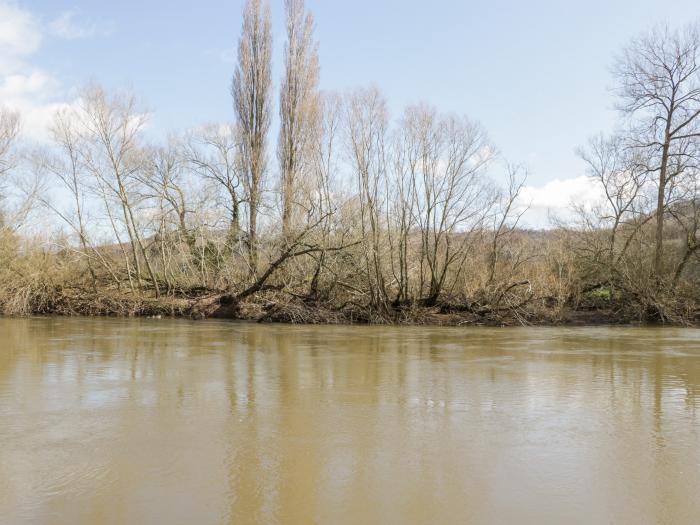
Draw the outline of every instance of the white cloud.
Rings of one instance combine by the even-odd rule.
[[[39,49],[42,39],[39,23],[31,13],[18,7],[14,4],[0,1],[0,75],[8,74],[22,65],[22,58],[35,52]]]
[[[604,196],[600,187],[594,179],[584,176],[565,179],[555,179],[540,186],[525,186],[522,190],[518,204],[521,210],[530,205],[524,216],[524,225],[537,228],[547,227],[551,222],[550,218],[555,217],[566,220],[573,217],[573,206],[582,206],[589,209],[596,204],[601,202]]]
[[[27,96],[36,96],[46,92],[46,90],[56,83],[54,79],[44,72],[39,70],[35,70],[25,74],[15,74],[5,75],[0,82],[0,100],[10,101]]]
[[[52,35],[68,40],[85,39],[97,36],[105,36],[111,33],[111,28],[105,27],[83,17],[76,11],[71,10],[65,12],[49,23],[49,29]]]
[[[0,105],[18,111],[21,117],[22,133],[25,138],[41,141],[48,139],[48,128],[57,109],[68,106],[67,102],[61,98],[62,91],[60,82],[48,72],[31,64],[32,55],[40,49],[43,38],[42,26],[36,16],[30,11],[12,2],[0,0]]]

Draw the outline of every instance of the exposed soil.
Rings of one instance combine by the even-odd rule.
[[[642,320],[608,309],[584,309],[543,307],[493,312],[480,312],[461,307],[438,306],[434,307],[414,307],[398,309],[389,316],[376,314],[358,306],[335,308],[325,304],[301,300],[260,295],[251,297],[239,302],[224,294],[204,291],[188,295],[161,297],[137,297],[116,292],[96,294],[90,291],[61,289],[57,290],[33,309],[32,314],[73,316],[150,317],[174,317],[194,319],[205,319],[209,318],[253,321],[263,323],[316,324],[378,324],[456,326],[516,326],[523,325],[546,326],[567,326],[633,324],[642,324]]]

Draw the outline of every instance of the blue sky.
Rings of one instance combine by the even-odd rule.
[[[609,69],[613,56],[632,36],[660,21],[678,24],[700,18],[700,4],[697,0],[535,1],[494,1],[490,2],[393,0],[306,0],[316,18],[322,70],[322,88],[340,91],[373,83],[385,93],[394,117],[408,104],[425,101],[445,111],[463,113],[482,122],[505,159],[526,164],[530,172],[529,184],[546,200],[552,181],[573,179],[583,175],[583,167],[573,151],[595,133],[613,128],[615,121]],[[72,99],[76,89],[92,79],[113,88],[131,87],[154,113],[154,129],[181,129],[206,122],[232,119],[229,91],[235,47],[240,25],[242,0],[125,0],[109,2],[101,0],[0,0],[0,15],[18,11],[30,17],[40,43],[21,47],[22,33],[0,40],[0,97],[19,100],[34,109]],[[283,39],[282,0],[272,0],[275,37],[275,79],[279,79]],[[19,79],[14,89],[7,89],[9,76],[44,75],[23,90]]]

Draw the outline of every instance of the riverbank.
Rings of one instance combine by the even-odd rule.
[[[266,323],[349,325],[353,324],[451,326],[557,326],[666,324],[671,325],[699,326],[698,320],[660,323],[656,320],[643,317],[643,313],[621,308],[602,308],[586,305],[576,308],[551,304],[546,301],[533,301],[524,307],[491,309],[475,305],[441,305],[430,307],[416,305],[396,307],[387,316],[355,304],[338,306],[277,294],[264,294],[253,296],[243,301],[236,301],[231,296],[218,292],[203,290],[195,293],[163,296],[159,298],[146,295],[137,296],[116,291],[108,292],[79,289],[56,289],[33,298],[22,313],[13,315],[51,315],[73,317],[160,317],[194,319],[227,319]]]

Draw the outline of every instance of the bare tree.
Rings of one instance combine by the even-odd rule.
[[[244,181],[248,196],[248,228],[249,262],[251,274],[256,275],[258,266],[257,243],[258,214],[261,201],[262,186],[266,168],[266,142],[271,120],[271,61],[272,43],[270,10],[266,0],[247,0],[243,14],[243,24],[238,49],[238,63],[232,83],[232,93],[238,126],[241,136],[241,158]]]
[[[15,159],[12,153],[12,148],[16,140],[20,130],[20,119],[18,113],[0,107],[0,185],[2,182],[2,177],[10,172],[11,169],[15,167]],[[2,211],[0,208],[0,227],[3,227],[4,219]],[[3,197],[2,190],[2,186],[0,186],[0,202]]]
[[[59,216],[78,237],[82,256],[86,258],[88,269],[91,276],[93,291],[97,290],[97,276],[94,266],[93,259],[98,259],[113,276],[118,287],[120,283],[111,266],[98,250],[94,250],[90,241],[87,225],[88,219],[86,209],[86,194],[87,186],[80,152],[84,146],[82,139],[76,128],[76,122],[69,110],[59,110],[55,115],[53,124],[50,130],[52,138],[58,150],[58,155],[47,160],[45,167],[58,181],[63,189],[68,192],[70,205],[65,208],[48,199],[44,199],[45,204]]]
[[[646,169],[655,176],[657,187],[655,216],[656,220],[654,261],[653,266],[657,280],[661,278],[664,271],[664,218],[668,209],[669,187],[675,179],[682,176],[689,163],[695,162],[688,150],[700,137],[700,29],[697,23],[678,30],[672,30],[667,26],[660,26],[634,39],[617,59],[614,71],[618,83],[619,109],[631,119],[630,141],[633,147],[646,150],[645,157],[650,159]]]
[[[174,138],[170,138],[166,146],[154,148],[149,153],[148,159],[150,163],[143,179],[143,184],[154,192],[148,196],[160,200],[166,205],[168,210],[166,214],[171,213],[175,216],[175,227],[180,237],[184,241],[191,251],[194,250],[195,237],[189,223],[189,217],[193,212],[193,208],[188,199],[187,191],[192,188],[186,186],[185,172],[187,160],[183,154],[183,147],[180,141]]]
[[[357,184],[364,263],[372,307],[377,309],[383,314],[388,314],[390,309],[384,272],[383,245],[385,240],[384,215],[387,160],[386,155],[386,139],[388,123],[388,114],[385,100],[376,88],[371,88],[357,91],[348,97],[346,108],[346,126],[350,157]]]
[[[16,140],[20,130],[20,121],[19,114],[4,108],[0,108],[0,176],[6,174],[13,166],[14,159],[11,155],[11,149]]]
[[[607,243],[602,259],[607,271],[614,271],[626,254],[634,238],[640,230],[655,215],[648,213],[644,205],[643,192],[648,175],[647,170],[648,162],[641,155],[642,151],[625,147],[625,138],[617,135],[608,138],[601,135],[590,140],[587,148],[580,149],[578,153],[587,166],[589,174],[603,191],[604,202],[594,210],[597,221],[593,226],[595,230],[609,232]]]
[[[392,272],[397,285],[397,292],[395,303],[400,304],[409,302],[412,298],[410,287],[410,268],[414,261],[409,262],[411,258],[411,237],[415,232],[417,226],[415,185],[420,153],[420,147],[418,137],[412,131],[411,113],[407,111],[399,125],[399,129],[394,135],[391,159],[392,178],[389,191],[394,196],[387,207],[388,221],[388,232],[391,249]]]
[[[506,168],[508,180],[508,185],[505,191],[498,191],[499,208],[494,216],[494,221],[488,259],[488,274],[486,282],[487,287],[492,285],[496,282],[498,264],[507,245],[512,244],[513,237],[524,214],[529,208],[529,204],[520,207],[519,199],[527,179],[527,173],[523,167],[517,165],[507,164]],[[519,257],[511,264],[514,271],[522,261]]]
[[[496,196],[487,182],[484,171],[494,157],[494,151],[482,127],[464,118],[453,116],[440,116],[433,108],[420,106],[407,109],[404,119],[405,132],[411,137],[415,158],[412,170],[412,183],[414,187],[416,221],[421,233],[420,266],[420,288],[423,304],[436,305],[452,269],[456,269],[457,274],[461,272],[468,253],[467,248],[472,238],[472,233],[480,229],[496,200]]]
[[[285,237],[289,237],[293,224],[293,208],[296,200],[297,180],[307,167],[309,154],[314,131],[317,126],[314,121],[319,118],[319,95],[318,91],[319,69],[317,46],[313,39],[313,16],[305,11],[304,0],[285,0],[287,24],[287,40],[285,46],[285,70],[280,93],[280,127],[278,153],[281,175],[282,211],[282,224]]]
[[[244,200],[241,176],[241,171],[239,134],[231,126],[219,126],[211,124],[205,127],[191,137],[187,152],[187,159],[201,177],[212,182],[223,191],[225,198],[224,206],[229,214],[227,241],[230,250],[238,243],[241,225],[241,210]]]
[[[108,196],[115,199],[118,203],[130,242],[137,282],[140,287],[142,281],[141,258],[144,263],[155,290],[156,296],[160,294],[158,282],[136,219],[134,203],[135,195],[131,187],[138,179],[138,172],[144,168],[145,161],[139,141],[140,134],[146,122],[146,114],[137,110],[135,98],[131,95],[111,96],[99,87],[95,86],[85,90],[81,99],[81,105],[76,114],[84,133],[83,138],[86,146],[81,151],[82,161],[96,181],[100,189],[113,226],[115,225],[114,218],[109,209]]]
[[[16,152],[16,147],[19,139],[21,128],[21,118],[19,112],[0,107],[0,233],[7,232],[16,233],[26,225],[36,209],[36,204],[40,199],[45,186],[38,168],[39,163],[29,158],[29,170],[22,171],[26,164],[27,156]]]
[[[326,93],[321,96],[319,104],[319,118],[313,135],[310,184],[306,193],[311,201],[307,208],[315,207],[317,216],[325,218],[320,225],[321,236],[319,244],[322,248],[329,247],[333,221],[336,211],[337,187],[331,188],[337,181],[336,176],[338,172],[338,137],[342,123],[342,98],[335,93]],[[316,265],[310,284],[309,296],[318,299],[321,274],[326,263],[327,250],[323,249],[317,254]]]
[[[156,231],[152,244],[158,247],[162,276],[170,293],[186,277],[197,279],[202,271],[196,244],[197,238],[197,229],[194,223],[195,212],[204,208],[203,202],[207,197],[202,195],[190,169],[189,151],[181,137],[170,136],[165,145],[144,148],[144,167],[135,174],[140,186],[138,194],[142,202],[149,203],[146,210]]]
[[[681,196],[680,201],[677,205],[670,208],[669,213],[680,230],[682,240],[680,260],[675,267],[672,284],[674,290],[678,285],[680,280],[694,256],[700,263],[700,170],[694,168],[680,181],[678,192]]]

